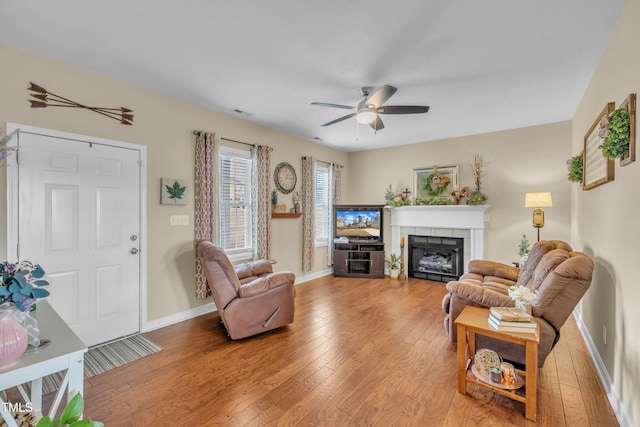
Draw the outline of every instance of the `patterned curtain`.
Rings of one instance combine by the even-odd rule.
[[[217,173],[217,155],[218,143],[215,133],[201,132],[196,136],[195,153],[195,210],[194,217],[195,237],[196,241],[201,239],[213,241],[215,234],[215,204],[217,200],[217,186],[215,180]],[[195,290],[196,298],[206,298],[211,295],[210,291],[206,283],[206,277],[199,261],[196,256],[195,267]]]
[[[253,171],[252,178],[251,202],[253,207],[252,224],[252,235],[253,259],[270,259],[271,241],[271,213],[270,190],[270,154],[271,148],[267,146],[258,145],[252,147],[252,167]]]
[[[315,202],[314,198],[315,180],[314,171],[315,163],[313,157],[302,157],[302,190],[301,199],[303,211],[302,213],[303,233],[303,249],[302,253],[303,265],[303,272],[310,272],[313,266],[315,245],[315,229],[314,225],[315,211]]]
[[[328,213],[330,221],[333,217],[334,204],[339,204],[341,197],[341,172],[342,166],[335,164],[330,164],[329,169],[329,200]],[[331,221],[328,228],[327,261],[327,266],[333,266],[333,260],[333,225]]]

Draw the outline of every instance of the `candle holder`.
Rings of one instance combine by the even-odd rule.
[[[400,268],[400,272],[398,278],[403,280],[407,278],[404,271],[404,248],[405,246],[403,241],[402,240],[400,246],[401,250],[400,259],[401,259]]]

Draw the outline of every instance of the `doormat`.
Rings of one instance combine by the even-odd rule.
[[[106,372],[112,369],[125,365],[162,350],[162,348],[154,342],[141,334],[136,334],[114,341],[110,342],[91,348],[85,353],[84,360],[84,380]],[[47,394],[58,390],[67,371],[63,371],[44,377],[42,384],[43,394]]]

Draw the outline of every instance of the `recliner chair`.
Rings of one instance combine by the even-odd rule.
[[[207,283],[223,323],[231,339],[236,340],[278,328],[293,322],[295,291],[294,287],[295,275],[290,272],[273,272],[271,263],[267,260],[254,261],[234,267],[223,250],[209,241],[199,240],[196,244],[196,252],[207,278]]]
[[[538,298],[532,302],[532,314],[540,320],[540,340],[538,348],[538,363],[540,368],[560,337],[561,327],[590,286],[594,265],[592,260],[583,253],[574,251],[567,243],[556,240],[538,242],[534,245],[524,268],[520,269],[492,261],[474,260],[469,263],[468,270],[458,281],[449,282],[446,286],[449,292],[443,299],[442,304],[443,311],[447,314],[445,318],[445,328],[448,332],[450,341],[456,344],[457,332],[455,320],[467,305],[489,308],[515,306],[514,301],[508,296],[508,288],[513,285],[522,285],[538,292]],[[507,360],[521,364],[525,362],[524,347],[478,335],[475,348],[491,348]]]

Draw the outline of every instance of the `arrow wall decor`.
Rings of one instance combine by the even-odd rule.
[[[132,110],[124,107],[116,108],[92,107],[83,105],[76,102],[50,92],[38,85],[30,82],[31,85],[28,89],[33,92],[31,96],[36,99],[29,99],[32,108],[62,107],[75,108],[82,108],[90,110],[116,120],[125,125],[132,125],[133,119]]]

